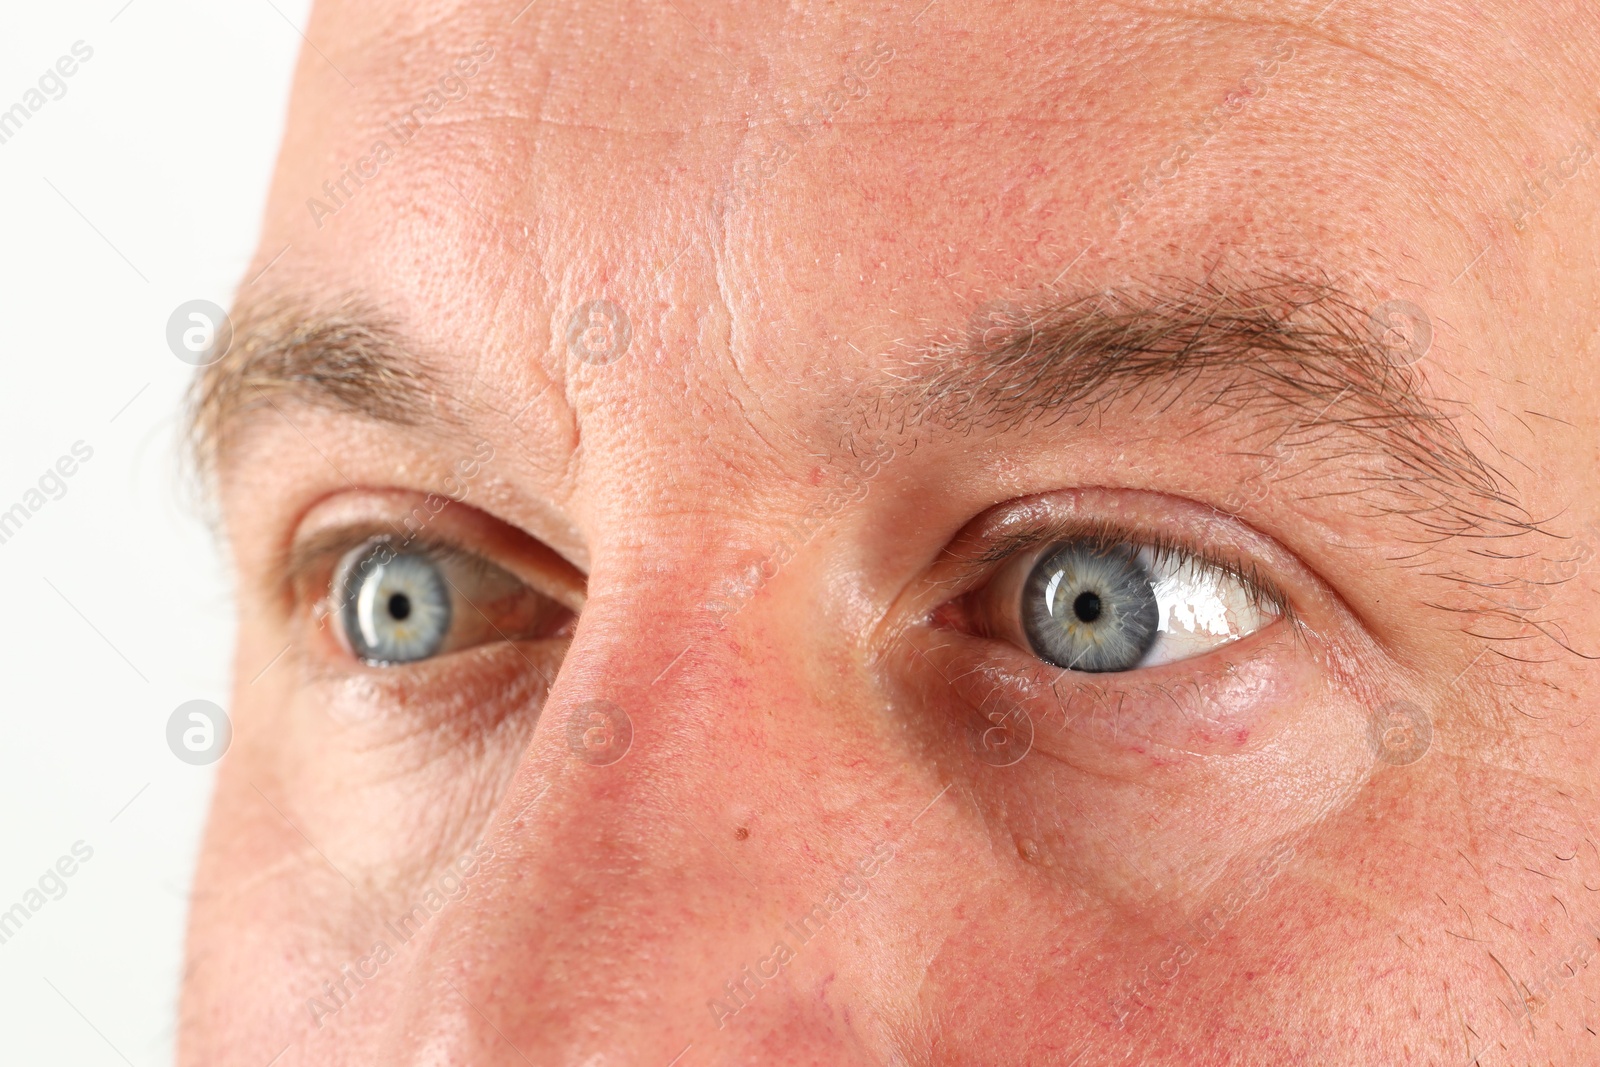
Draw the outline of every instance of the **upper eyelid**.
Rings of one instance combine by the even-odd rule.
[[[293,546],[286,561],[285,576],[292,585],[318,575],[324,570],[328,570],[348,553],[366,544],[382,539],[392,540],[397,551],[424,553],[437,559],[490,563],[484,556],[457,543],[437,536],[397,536],[393,527],[377,521],[332,527],[319,531]]]
[[[335,560],[348,551],[367,541],[386,536],[393,536],[395,531],[378,521],[367,523],[357,523],[335,526],[320,530],[304,539],[296,541],[290,549],[285,562],[286,573],[292,577],[304,576],[318,569],[329,560]]]
[[[264,575],[263,592],[286,611],[322,597],[341,556],[366,541],[385,537],[397,551],[425,553],[463,569],[486,568],[504,571],[537,593],[553,599],[575,613],[583,610],[586,582],[566,559],[518,525],[496,514],[449,499],[447,506],[435,508],[417,493],[391,488],[335,494],[306,514]]]

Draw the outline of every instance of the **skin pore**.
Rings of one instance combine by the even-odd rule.
[[[1596,17],[1579,3],[854,4],[323,3],[312,16],[257,258],[236,298],[234,348],[199,382],[196,426],[239,582],[234,739],[220,773],[194,889],[180,1043],[184,1064],[1291,1064],[1582,1064],[1596,1061],[1600,878],[1595,591],[1600,247]],[[1016,605],[1033,561],[1073,541],[1197,562],[1252,604],[1260,625],[1165,662],[1103,673],[1061,668],[1031,649]],[[438,652],[405,663],[362,660],[348,624],[368,546],[437,562],[452,629]]]

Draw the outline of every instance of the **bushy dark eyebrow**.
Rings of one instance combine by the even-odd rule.
[[[1428,397],[1416,370],[1387,346],[1368,309],[1329,282],[1273,275],[1240,280],[1213,275],[1198,282],[1172,280],[1139,289],[1109,290],[1037,303],[998,303],[983,310],[966,334],[913,353],[892,401],[898,417],[964,433],[1091,417],[1116,403],[1197,413],[1200,425],[1217,422],[1264,428],[1269,442],[1317,464],[1344,461],[1357,470],[1359,487],[1350,491],[1381,512],[1414,518],[1426,543],[1456,536],[1503,537],[1527,532],[1536,525],[1516,499],[1509,481],[1467,444],[1463,425],[1487,442],[1487,433],[1467,409]]]

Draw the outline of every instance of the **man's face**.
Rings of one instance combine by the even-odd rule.
[[[1600,926],[1595,655],[1596,453],[1600,123],[1592,14],[1506,5],[1196,3],[1165,11],[1090,4],[600,5],[551,0],[418,5],[333,0],[312,18],[260,251],[240,294],[233,348],[203,381],[201,418],[240,584],[233,745],[222,767],[195,889],[182,1038],[184,1063],[638,1064],[1593,1063]]]

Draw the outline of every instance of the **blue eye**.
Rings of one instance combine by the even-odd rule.
[[[1041,553],[1018,585],[1001,582],[999,588],[1012,590],[1010,609],[1000,608],[997,632],[1017,634],[1035,656],[1057,667],[1088,672],[1117,672],[1162,665],[1199,655],[1261,629],[1280,615],[1277,608],[1238,576],[1177,549],[1162,549],[1130,542],[1108,542],[1102,538],[1085,538],[1052,545]],[[1008,614],[1021,624],[1014,628],[1005,621]]]
[[[1046,552],[1030,573],[1023,587],[1023,629],[1036,655],[1058,667],[1093,672],[1123,671],[1137,666],[1152,648],[1157,636],[1160,612],[1152,578],[1136,552],[1124,546],[1100,547],[1084,542],[1069,542]]]
[[[398,669],[419,661],[443,657],[483,646],[558,641],[566,636],[575,617],[571,608],[480,553],[443,539],[421,544],[399,542],[386,534],[360,538],[360,527],[323,533],[331,552],[340,545],[340,554],[314,614],[337,633],[343,652],[369,666]],[[543,587],[547,574],[523,558],[529,575]],[[518,653],[525,662],[533,664],[527,653]],[[544,645],[541,656],[552,651],[553,646]]]
[[[347,556],[336,584],[340,621],[350,648],[358,658],[373,664],[407,663],[437,655],[449,636],[453,614],[449,587],[436,561],[419,552],[398,552],[386,541],[368,543]]]

